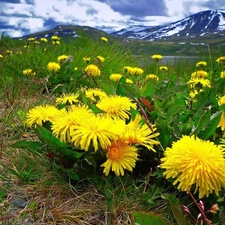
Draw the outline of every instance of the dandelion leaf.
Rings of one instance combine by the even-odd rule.
[[[53,136],[51,132],[45,128],[41,126],[38,126],[36,130],[36,133],[42,143],[47,144],[53,152],[59,155],[64,159],[71,161],[78,159],[84,155],[84,152],[78,152],[73,149],[69,146],[68,146],[64,143],[60,142],[60,140]]]

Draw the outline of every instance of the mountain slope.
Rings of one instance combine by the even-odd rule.
[[[113,38],[114,39],[118,39],[118,37],[116,37],[101,30],[87,26],[69,25],[59,25],[52,29],[39,32],[28,35],[22,37],[22,39],[26,39],[30,37],[34,37],[38,39],[42,37],[51,38],[51,36],[56,35],[63,38],[75,38],[81,35],[92,37],[94,39],[98,39],[103,36],[108,38],[109,37]]]
[[[139,26],[134,26],[126,28],[116,32],[111,33],[114,35],[122,37],[139,39],[148,40],[159,40],[178,39],[178,40],[182,39],[191,38],[202,37],[202,39],[207,38],[211,35],[216,36],[225,36],[225,10],[208,10],[201,12],[197,13],[176,22],[172,23],[162,26],[149,27]]]

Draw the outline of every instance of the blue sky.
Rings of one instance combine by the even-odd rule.
[[[20,37],[27,34],[49,29],[53,28],[58,25],[68,24],[73,25],[85,25],[101,29],[107,32],[115,30],[119,30],[125,27],[133,25],[140,25],[151,26],[160,25],[179,20],[198,12],[211,9],[225,9],[224,0],[198,0],[194,1],[186,0],[0,0],[0,34],[3,33],[8,36],[13,37]]]

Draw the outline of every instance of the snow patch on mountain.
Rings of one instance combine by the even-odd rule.
[[[196,37],[203,37],[204,35],[215,34],[219,35],[224,34],[225,30],[225,10],[206,10],[208,11],[203,11],[192,15],[176,22],[161,26],[153,26],[149,27],[141,26],[134,26],[128,27],[116,32],[111,33],[114,35],[129,38],[143,39],[148,40],[164,40],[171,37],[182,37],[187,36],[195,38]]]

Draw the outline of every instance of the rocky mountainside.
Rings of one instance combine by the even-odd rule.
[[[225,10],[206,10],[208,11],[203,11],[192,15],[176,22],[175,22],[161,26],[154,26],[150,27],[140,26],[134,26],[128,27],[113,33],[112,34],[119,37],[140,39],[153,41],[154,40],[164,40],[175,39],[200,38],[209,38],[209,36],[224,36],[225,40]]]

